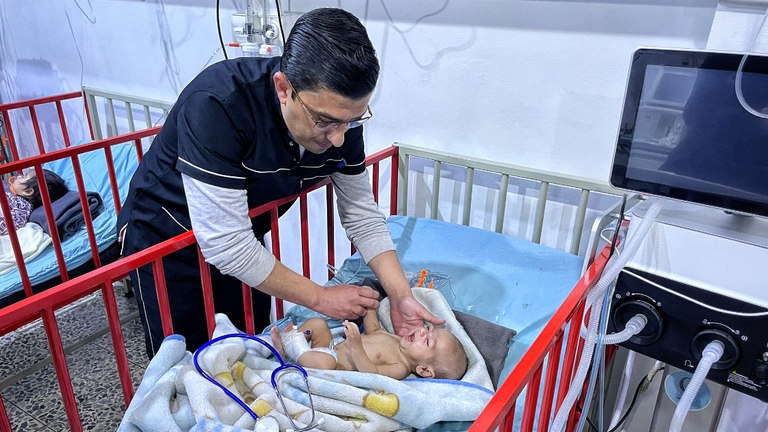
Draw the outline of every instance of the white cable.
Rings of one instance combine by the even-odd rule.
[[[722,342],[715,340],[707,345],[703,351],[701,360],[697,366],[692,378],[685,390],[674,413],[670,426],[669,432],[679,432],[682,428],[683,423],[693,401],[713,364],[717,362],[722,356],[724,352],[724,346]]]
[[[743,95],[742,88],[742,78],[744,66],[748,57],[752,53],[752,49],[759,36],[768,17],[768,8],[765,13],[758,28],[757,33],[750,44],[747,50],[744,54],[737,70],[735,82],[735,89],[738,101],[745,110],[751,114],[759,118],[768,119],[768,113],[761,113],[753,109],[746,101]]]
[[[627,356],[626,365],[620,381],[620,389],[616,406],[608,428],[609,430],[613,429],[621,418],[624,405],[626,401],[626,397],[629,389],[631,374],[634,367],[634,362],[636,355],[636,351],[629,350]]]
[[[730,315],[745,317],[761,317],[768,316],[768,312],[757,312],[751,313],[726,310],[713,306],[707,304],[672,290],[641,276],[636,274],[629,270],[624,269],[623,272],[666,292],[672,294],[697,305],[719,313]]]
[[[614,254],[607,264],[600,279],[588,295],[586,303],[590,309],[589,334],[585,340],[581,358],[574,378],[563,402],[554,419],[552,431],[557,432],[562,431],[570,412],[580,393],[590,365],[596,342],[600,316],[602,309],[602,299],[607,288],[616,278],[625,265],[634,255],[641,245],[653,222],[664,204],[664,200],[659,198],[653,198],[648,201],[652,203],[635,234],[628,241],[625,248],[625,253],[620,256]]]

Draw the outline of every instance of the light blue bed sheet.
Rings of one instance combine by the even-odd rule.
[[[104,149],[80,154],[79,159],[86,191],[97,191],[102,198],[105,209],[93,222],[95,237],[100,253],[116,241],[116,211],[112,193]],[[129,143],[111,146],[121,204],[128,193],[130,180],[138,165],[138,160],[134,144]],[[25,264],[32,285],[36,285],[59,275],[58,264],[52,244],[39,255]],[[73,269],[83,264],[92,258],[88,237],[86,229],[82,230],[62,244],[63,253],[68,269]],[[78,190],[71,158],[45,163],[43,167],[59,174],[67,183],[70,190]],[[13,293],[24,290],[18,268],[0,276],[0,299]],[[82,142],[74,145],[86,143]]]

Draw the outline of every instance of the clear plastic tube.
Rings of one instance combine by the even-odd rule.
[[[625,250],[620,256],[614,254],[609,261],[600,279],[587,297],[586,305],[591,308],[587,335],[585,340],[581,358],[574,378],[561,406],[556,415],[553,423],[552,432],[558,432],[562,431],[568,416],[580,392],[587,375],[598,336],[598,329],[600,317],[603,307],[601,300],[608,286],[617,278],[619,273],[640,247],[653,222],[663,206],[665,200],[658,198],[651,198],[652,203],[635,234],[628,240]]]
[[[761,32],[768,17],[768,8],[761,21],[757,33],[750,44],[747,50],[744,54],[737,70],[735,82],[735,89],[738,101],[745,110],[751,114],[760,118],[768,119],[768,113],[761,113],[752,108],[746,101],[743,95],[742,84],[743,68],[750,53],[752,53],[752,49]]]
[[[713,364],[717,362],[722,356],[724,352],[724,346],[722,342],[716,340],[709,343],[702,352],[702,358],[697,367],[690,382],[686,388],[674,413],[670,426],[669,432],[679,432],[682,428],[683,423],[693,401]]]
[[[636,355],[636,351],[629,350],[628,352],[625,369],[621,379],[618,401],[608,428],[609,430],[614,428],[618,423],[622,415],[623,409],[629,389],[631,373],[634,367],[634,362]]]
[[[642,331],[648,321],[646,317],[641,314],[637,314],[628,321],[625,327],[625,329],[620,332],[604,336],[602,343],[607,345],[610,344],[617,344],[625,341]]]

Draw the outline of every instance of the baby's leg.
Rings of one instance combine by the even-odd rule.
[[[300,366],[321,369],[328,369],[332,370],[336,368],[336,360],[334,356],[326,352],[320,351],[323,349],[327,350],[332,340],[332,336],[326,322],[319,318],[312,318],[303,324],[296,331],[290,324],[285,330],[281,336],[276,327],[271,328],[271,333],[273,344],[278,352],[284,351],[290,356],[296,360]],[[309,331],[313,349],[309,349],[305,331]]]

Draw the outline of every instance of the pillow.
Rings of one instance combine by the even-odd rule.
[[[484,360],[493,385],[494,389],[498,388],[498,384],[505,362],[508,351],[510,341],[517,333],[515,330],[504,327],[463,312],[453,310],[454,315],[478,349]]]

